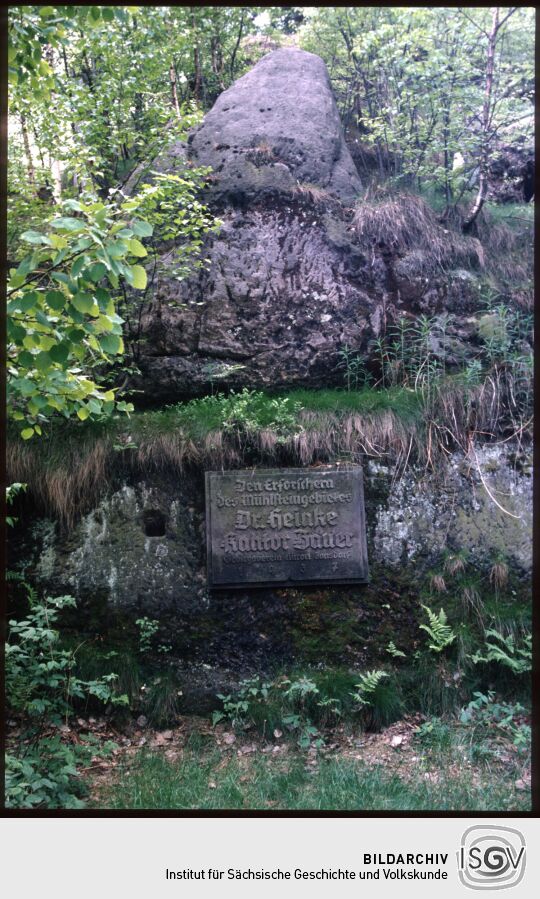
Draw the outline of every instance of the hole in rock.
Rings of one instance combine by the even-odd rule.
[[[160,510],[148,509],[143,511],[142,518],[146,537],[160,537],[165,536],[166,528],[166,519],[164,514]]]

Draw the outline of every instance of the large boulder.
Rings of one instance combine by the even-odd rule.
[[[185,144],[173,144],[152,163],[151,170],[180,172],[185,165],[210,166],[212,170],[205,198],[222,223],[219,231],[209,236],[203,251],[207,264],[180,283],[174,274],[175,245],[162,246],[158,278],[153,282],[141,320],[139,364],[142,374],[133,384],[142,400],[163,403],[205,394],[217,388],[318,387],[343,383],[341,364],[343,349],[362,355],[368,367],[376,366],[376,338],[396,310],[415,315],[444,309],[447,279],[437,287],[432,271],[427,278],[424,263],[410,267],[415,252],[428,261],[431,243],[436,242],[435,255],[447,271],[478,257],[477,241],[450,240],[430,209],[419,199],[411,199],[401,212],[390,213],[390,234],[401,233],[410,258],[400,269],[391,267],[400,251],[393,238],[389,249],[382,245],[379,225],[371,214],[368,229],[357,224],[361,183],[346,144],[325,65],[318,56],[296,49],[281,49],[267,55],[217,99],[215,105]],[[146,176],[142,169],[131,178],[130,191]],[[410,230],[422,233],[411,248]]]
[[[366,293],[365,257],[353,243],[342,214],[356,199],[362,185],[345,143],[326,68],[319,56],[291,48],[270,53],[219,97],[199,128],[189,138],[187,156],[191,163],[213,167],[207,200],[223,222],[218,234],[210,237],[205,252],[210,264],[182,283],[162,275],[143,316],[140,366],[144,377],[135,385],[154,401],[161,402],[204,393],[217,383],[226,386],[324,385],[336,367],[342,345],[359,348],[375,301]],[[152,168],[178,171],[186,150],[177,144],[156,160]],[[174,248],[163,250],[162,263],[174,258]]]

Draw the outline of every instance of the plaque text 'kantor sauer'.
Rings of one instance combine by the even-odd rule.
[[[361,467],[351,466],[345,469],[329,468],[305,469],[248,470],[206,474],[208,573],[209,586],[222,588],[252,584],[363,583],[368,579],[364,505]]]

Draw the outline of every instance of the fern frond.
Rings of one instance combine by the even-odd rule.
[[[428,644],[430,649],[437,653],[441,652],[454,641],[456,636],[451,627],[447,622],[447,616],[442,607],[438,615],[433,612],[428,606],[422,605],[428,617],[429,625],[421,624],[419,628],[425,630],[432,642]]]
[[[487,629],[486,637],[485,655],[473,657],[473,662],[497,662],[517,674],[521,674],[531,670],[532,664],[532,634],[524,634],[522,646],[517,646],[512,635],[505,636],[494,629]]]
[[[373,694],[383,679],[388,677],[388,673],[384,671],[375,669],[360,676],[360,682],[356,685],[356,693],[352,695],[360,705],[369,705]]]
[[[402,651],[397,648],[394,641],[390,641],[387,646],[386,649],[387,652],[394,657],[401,657],[405,658],[406,654]]]

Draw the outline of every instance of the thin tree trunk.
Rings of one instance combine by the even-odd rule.
[[[242,36],[244,23],[244,10],[242,9],[239,29],[236,42],[231,58],[230,66],[230,70],[231,80],[234,79],[234,69],[237,52],[239,47]]]
[[[212,72],[215,74],[221,89],[224,89],[223,76],[222,78],[223,68],[223,56],[221,42],[219,35],[215,34],[211,39],[211,62]]]
[[[202,80],[201,65],[199,39],[194,8],[192,6],[191,11],[191,23],[193,31],[193,39],[194,43],[193,52],[193,60],[195,77],[194,86],[194,97],[198,102],[200,99]]]
[[[177,78],[174,63],[171,63],[169,71],[170,82],[171,88],[171,94],[172,104],[177,116],[180,121],[181,119],[181,115],[177,92]]]
[[[35,187],[35,169],[29,139],[25,115],[21,112],[20,117],[20,121],[27,164],[27,171],[29,184]]]
[[[484,97],[482,113],[482,122],[481,145],[479,165],[479,183],[477,195],[469,213],[463,225],[463,230],[466,234],[471,230],[483,207],[489,190],[488,168],[489,160],[489,131],[492,100],[495,54],[498,33],[500,25],[499,19],[500,15],[500,8],[496,7],[492,9],[492,23],[488,38],[485,83]]]
[[[60,203],[62,196],[62,170],[60,161],[51,157],[50,160],[50,166],[53,178],[53,186],[52,190],[54,199],[57,203]]]

